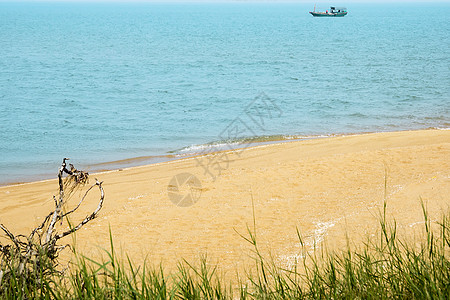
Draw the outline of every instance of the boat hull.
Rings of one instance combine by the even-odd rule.
[[[309,12],[315,17],[343,17],[348,14],[347,13],[347,12],[330,13],[316,12]]]

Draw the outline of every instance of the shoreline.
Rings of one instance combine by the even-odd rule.
[[[337,137],[355,136],[371,134],[419,131],[438,130],[450,130],[450,128],[442,128],[431,127],[417,130],[413,129],[409,130],[391,131],[369,132],[328,134],[308,135],[284,135],[262,136],[257,136],[234,141],[228,143],[224,141],[218,141],[201,144],[186,146],[177,150],[168,151],[164,154],[133,157],[85,165],[80,169],[87,170],[91,174],[100,174],[115,171],[121,171],[125,169],[155,165],[197,157],[204,155],[226,151],[230,151],[244,149],[249,149],[265,145],[287,143],[315,139],[325,139]],[[56,177],[48,178],[52,175],[49,174],[45,175],[36,175],[35,178],[29,180],[10,182],[0,182],[0,187],[9,186],[17,186],[29,184],[37,182],[45,182],[53,180]],[[199,149],[195,152],[188,152],[192,149]],[[218,148],[214,151],[210,151],[213,147]],[[79,164],[75,160],[70,163]],[[244,143],[245,147],[239,147]],[[245,144],[246,140],[250,143]]]
[[[91,174],[100,174],[102,173],[152,165],[156,165],[200,156],[225,151],[230,151],[242,149],[247,149],[263,145],[285,143],[313,139],[318,139],[343,136],[374,133],[372,132],[363,132],[365,133],[345,134],[311,135],[312,136],[288,135],[260,136],[252,137],[230,142],[231,143],[217,141],[201,144],[186,146],[177,150],[172,150],[165,153],[167,154],[140,156],[84,165],[85,169]],[[7,186],[13,186],[53,180],[55,178],[37,178],[29,181],[0,182],[0,187]],[[248,140],[250,144],[243,147],[239,146],[246,143]],[[211,152],[212,148],[218,148]],[[193,152],[192,149],[199,149]],[[70,162],[76,163],[75,160]],[[38,175],[35,177],[43,177]]]

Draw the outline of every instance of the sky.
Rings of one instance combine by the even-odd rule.
[[[113,2],[137,2],[141,3],[150,2],[148,3],[155,2],[161,3],[168,2],[182,2],[187,3],[191,2],[195,3],[202,2],[208,3],[209,2],[213,3],[216,2],[262,2],[281,3],[285,2],[294,3],[309,3],[307,4],[316,3],[384,3],[388,2],[391,3],[395,2],[406,3],[415,3],[419,2],[424,3],[439,2],[444,3],[442,2],[450,3],[450,0],[332,0],[267,0],[21,0],[0,0],[0,2],[106,2],[104,3]]]

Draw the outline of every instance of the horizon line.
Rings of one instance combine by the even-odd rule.
[[[341,1],[321,0],[316,1],[312,0],[166,0],[168,1],[160,0],[0,0],[0,3],[83,3],[87,4],[104,3],[124,3],[122,4],[131,3],[155,3],[159,4],[170,3],[208,3],[212,4],[217,3],[275,3],[306,4],[322,4],[339,3],[339,5],[344,5],[348,3],[356,4],[393,3],[391,4],[398,3],[420,3],[424,4],[437,3],[450,3],[450,0],[378,0],[345,0]]]

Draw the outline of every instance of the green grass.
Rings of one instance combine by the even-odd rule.
[[[253,246],[255,265],[255,269],[245,282],[227,282],[218,275],[217,269],[209,265],[206,258],[202,258],[196,267],[184,260],[179,263],[177,272],[166,274],[162,267],[149,269],[145,263],[138,267],[128,258],[119,260],[115,253],[112,239],[107,259],[99,262],[76,254],[77,261],[65,275],[48,271],[49,265],[36,266],[33,278],[22,278],[10,275],[1,279],[0,288],[0,298],[11,299],[253,299],[428,299],[450,299],[450,293],[450,228],[449,214],[444,214],[439,223],[431,223],[423,206],[424,220],[423,234],[420,239],[409,243],[399,239],[395,221],[387,222],[385,210],[380,214],[380,236],[369,240],[358,249],[351,250],[349,245],[343,252],[316,251],[310,254],[303,246],[303,259],[290,271],[277,266],[270,258],[265,258],[260,253],[256,235],[256,225],[240,236]],[[2,271],[18,262],[2,262]],[[299,243],[303,245],[302,235],[298,232]]]

